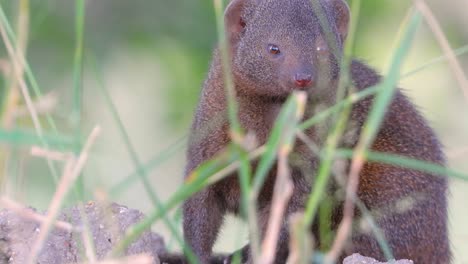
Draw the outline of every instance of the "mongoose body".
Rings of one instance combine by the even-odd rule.
[[[339,66],[326,39],[310,0],[231,0],[225,14],[226,28],[231,47],[231,61],[240,123],[244,130],[253,132],[260,144],[265,143],[277,116],[287,97],[295,90],[307,91],[308,101],[305,118],[313,116],[321,106],[331,106],[335,102]],[[360,174],[358,197],[371,212],[380,212],[376,220],[396,258],[412,259],[417,263],[450,263],[450,253],[447,230],[447,182],[444,178],[413,170],[377,163],[366,163]],[[183,226],[185,240],[202,263],[208,263],[212,253],[212,248],[226,213],[239,213],[241,193],[237,175],[233,175],[196,194],[185,202],[183,209]],[[230,143],[229,124],[226,118],[227,106],[220,55],[215,51],[212,65],[202,91],[192,128],[192,137],[188,148],[186,175],[222,151]],[[409,100],[398,90],[387,112],[380,130],[372,147],[373,151],[396,154],[441,165],[446,165],[440,144],[433,132]],[[292,179],[294,183],[294,193],[288,205],[283,225],[281,229],[275,263],[285,263],[288,256],[289,236],[287,222],[288,216],[304,209],[306,200],[312,188],[319,161],[317,157],[303,144],[296,142],[294,152],[302,165],[292,167]],[[336,47],[341,50],[347,33],[349,13],[346,3],[341,0],[320,0],[325,17],[336,40]],[[356,253],[384,260],[383,253],[372,234],[358,229],[353,229],[352,236],[344,254]],[[351,68],[352,81],[357,90],[362,90],[379,83],[381,79],[377,73],[361,62],[353,61]],[[259,225],[262,231],[266,229],[276,172],[274,168],[269,174],[258,200]],[[352,110],[349,126],[357,127],[357,136],[367,117],[374,99],[370,97],[355,104]],[[342,219],[342,200],[337,205],[330,220],[334,229]],[[325,144],[314,128],[304,132],[321,147]],[[343,147],[354,148],[357,137],[342,143]],[[248,245],[244,249],[244,261],[251,263],[251,258]],[[411,202],[411,206],[405,210],[400,207],[402,201]]]

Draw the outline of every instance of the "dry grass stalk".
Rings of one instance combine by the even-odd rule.
[[[468,80],[459,61],[458,60],[456,55],[451,47],[449,42],[442,29],[439,23],[430,9],[424,0],[413,0],[417,9],[421,12],[439,44],[448,60],[450,67],[451,67],[457,81],[464,94],[466,100],[468,101]]]
[[[31,209],[24,206],[6,197],[2,197],[0,200],[0,204],[5,208],[15,212],[18,216],[41,223],[43,223],[46,221],[46,217],[42,215],[37,213]],[[58,228],[64,230],[68,232],[78,232],[81,230],[74,228],[72,224],[62,221],[55,221],[54,225]]]
[[[87,142],[84,146],[80,155],[77,159],[73,157],[68,160],[66,164],[59,184],[48,209],[46,221],[41,226],[40,232],[37,239],[32,248],[30,257],[27,263],[34,264],[37,256],[39,253],[42,246],[46,239],[51,227],[51,225],[58,214],[64,199],[69,190],[80,174],[88,158],[90,150],[100,132],[100,127],[95,127],[88,138]]]
[[[290,241],[289,246],[290,252],[287,263],[294,264],[307,264],[312,257],[313,253],[313,239],[311,233],[307,232],[303,232],[304,230],[304,223],[303,221],[304,217],[303,213],[297,213],[293,215],[289,218],[290,226]]]
[[[19,86],[25,102],[32,119],[34,125],[37,132],[41,137],[43,133],[42,129],[37,112],[32,101],[23,73],[25,64],[24,53],[19,49],[15,49],[12,44],[12,43],[8,37],[5,26],[4,24],[0,22],[0,33],[10,58],[10,61],[13,67],[14,77],[17,78],[12,80],[16,80]]]
[[[318,156],[320,155],[320,147],[310,138],[302,131],[298,130],[296,133],[298,139],[299,139],[305,144],[306,144],[313,153]]]
[[[18,106],[20,102],[21,97],[18,85],[19,83],[17,78],[15,78],[15,74],[19,75],[21,79],[23,79],[24,71],[24,64],[19,64],[19,68],[15,69],[18,71],[11,74],[11,83],[8,89],[9,93],[6,102],[6,110],[3,119],[2,123],[4,128],[8,129],[12,128],[15,121],[15,113]],[[16,54],[26,54],[28,38],[29,30],[29,0],[20,0],[19,4],[19,8],[17,26],[17,39]]]
[[[79,209],[82,220],[83,226],[83,232],[81,233],[82,241],[84,246],[85,252],[86,257],[89,262],[93,263],[97,261],[96,253],[95,250],[93,237],[90,230],[89,229],[89,223],[88,218],[85,212],[85,209],[82,202],[80,202],[78,207]]]
[[[101,188],[97,188],[94,192],[94,196],[97,202],[105,212],[103,215],[103,222],[111,236],[112,241],[115,241],[116,239],[119,235],[119,224],[114,218],[112,210],[112,203],[107,192]]]
[[[73,157],[73,153],[68,153],[53,151],[41,148],[42,147],[33,146],[31,149],[30,154],[33,156],[40,157],[56,161],[66,161]]]
[[[290,171],[288,163],[288,158],[289,152],[282,152],[278,157],[278,172],[275,185],[268,227],[266,233],[262,246],[262,254],[260,259],[261,263],[268,264],[273,263],[275,256],[279,234],[281,228],[285,222],[283,219],[289,201],[292,195],[294,187],[291,179],[290,178]]]
[[[346,195],[344,207],[343,218],[337,230],[337,233],[331,249],[328,253],[326,257],[326,263],[334,263],[341,253],[348,239],[352,226],[355,206],[354,203],[359,182],[359,175],[363,167],[365,162],[365,158],[361,152],[357,152],[354,156],[351,164],[351,168],[346,187]]]
[[[292,125],[286,126],[282,132],[282,141],[277,151],[277,174],[270,211],[270,217],[268,220],[268,224],[264,239],[262,243],[262,250],[260,258],[260,263],[265,264],[269,264],[274,262],[276,253],[278,239],[281,229],[286,224],[285,217],[285,213],[288,207],[288,203],[294,191],[294,185],[291,179],[291,174],[288,162],[288,158],[293,149],[296,133],[297,125],[304,115],[307,96],[304,92],[293,94],[297,103],[297,108],[294,114]]]
[[[217,182],[226,176],[237,171],[240,167],[240,163],[241,162],[237,161],[231,164],[223,169],[216,173],[211,176],[208,182],[211,184]],[[262,146],[249,153],[249,157],[248,155],[249,160],[253,160],[258,159],[261,155],[265,153],[266,149],[265,145]]]
[[[4,59],[0,59],[0,73],[5,77],[10,75],[12,70],[11,71],[11,66],[8,60]]]

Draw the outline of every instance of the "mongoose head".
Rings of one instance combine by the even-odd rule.
[[[339,71],[336,57],[340,57],[344,40],[347,34],[349,18],[349,8],[344,0],[232,0],[226,10],[225,15],[225,21],[227,33],[231,46],[233,71],[238,92],[254,95],[277,97],[285,97],[295,90],[306,90],[310,96],[319,96],[325,94],[334,94],[330,85],[330,81],[336,79]],[[328,21],[328,31],[333,33],[336,49],[332,49],[327,43],[327,38],[319,22],[319,17],[314,10],[311,1],[318,1],[323,11],[322,17]]]

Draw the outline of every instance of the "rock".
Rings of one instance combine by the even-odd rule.
[[[354,254],[344,259],[343,264],[413,264],[413,261],[409,260],[402,260],[386,262],[380,262],[372,258],[362,256],[359,254]]]
[[[140,212],[114,203],[108,206],[100,206],[94,203],[88,203],[84,209],[90,231],[94,241],[95,252],[98,259],[103,259],[123,236],[130,226],[142,220],[145,216]],[[5,209],[0,212],[0,263],[18,264],[25,263],[40,231],[40,223],[19,216],[14,212]],[[75,263],[84,261],[84,250],[82,244],[82,234],[78,232],[72,232],[62,229],[54,228],[50,233],[37,259],[37,264],[52,264]],[[166,252],[163,239],[157,234],[147,231],[139,239],[129,246],[125,252],[126,256],[145,253],[150,255],[155,259],[154,263],[159,263],[156,255]],[[57,219],[70,223],[75,227],[83,227],[83,222],[78,207],[74,207],[63,211]]]

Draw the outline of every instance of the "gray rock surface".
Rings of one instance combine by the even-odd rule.
[[[380,262],[374,259],[367,257],[362,256],[359,254],[353,254],[345,259],[343,262],[343,264],[413,264],[413,261],[409,260],[402,260],[386,262]]]
[[[143,219],[144,215],[140,212],[120,205],[100,206],[94,203],[88,203],[85,207],[86,220],[94,241],[95,252],[98,259],[103,259],[122,237],[127,228]],[[0,263],[19,264],[25,263],[32,247],[40,231],[40,224],[35,221],[21,217],[9,210],[1,210],[0,215]],[[84,251],[82,244],[82,234],[78,232],[70,232],[55,227],[50,233],[38,257],[38,264],[51,264],[74,263],[83,261]],[[145,253],[152,255],[158,264],[157,255],[166,251],[163,240],[160,236],[154,233],[147,231],[136,241],[127,248],[125,255],[133,255]],[[75,227],[83,227],[83,222],[78,207],[73,207],[62,212],[57,219],[71,223]]]

